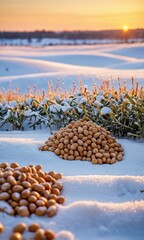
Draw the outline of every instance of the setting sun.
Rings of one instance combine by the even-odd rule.
[[[126,32],[129,30],[128,26],[126,25],[123,26],[123,31]]]

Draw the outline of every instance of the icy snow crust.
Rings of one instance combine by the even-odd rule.
[[[144,43],[138,44],[112,44],[106,45],[84,46],[60,46],[38,47],[23,47],[15,46],[8,47],[0,46],[0,87],[9,88],[11,82],[12,88],[19,87],[24,92],[26,92],[28,87],[33,87],[33,83],[37,85],[38,89],[47,89],[48,80],[51,80],[55,87],[58,80],[61,80],[59,86],[63,88],[63,82],[65,87],[68,91],[74,82],[78,84],[80,79],[91,88],[94,82],[99,86],[102,82],[103,79],[111,79],[115,80],[119,77],[123,80],[127,80],[129,86],[131,76],[135,77],[139,84],[143,85],[143,80],[144,58]],[[114,81],[114,85],[117,85],[117,81]]]
[[[64,187],[63,194],[67,199],[66,203],[62,206],[59,206],[58,214],[53,218],[33,216],[26,218],[9,216],[4,213],[0,213],[0,221],[5,225],[6,229],[0,236],[0,239],[8,240],[13,226],[20,222],[25,222],[28,224],[34,222],[39,222],[46,229],[51,227],[57,234],[57,240],[94,240],[98,239],[107,240],[144,240],[144,229],[143,225],[144,221],[144,142],[124,139],[117,139],[124,149],[124,160],[113,165],[94,165],[89,162],[83,161],[70,161],[62,160],[52,152],[42,152],[37,149],[50,137],[49,129],[44,130],[28,131],[24,132],[18,131],[0,132],[0,162],[6,162],[10,163],[16,161],[21,165],[36,164],[42,164],[44,171],[49,171],[53,170],[64,174],[62,181]],[[77,84],[79,79],[83,80],[83,85],[87,84],[91,88],[95,81],[99,86],[103,79],[115,79],[118,77],[125,79],[129,82],[132,75],[134,76],[141,86],[144,86],[143,78],[144,62],[144,44],[136,44],[122,45],[112,44],[114,45],[92,46],[60,46],[40,48],[24,47],[0,47],[0,88],[4,87],[8,90],[10,85],[14,88],[17,86],[24,92],[35,83],[39,89],[47,88],[48,79],[52,81],[55,86],[59,79],[63,88],[63,81],[67,90],[71,88],[74,80]],[[6,208],[8,212],[12,211],[6,203],[1,201],[0,206],[1,209]],[[30,233],[26,233],[23,237],[32,236]],[[13,101],[10,106],[15,106],[15,101]],[[110,109],[103,109],[104,113]],[[97,103],[101,100],[97,97]],[[66,104],[62,107],[67,108]]]

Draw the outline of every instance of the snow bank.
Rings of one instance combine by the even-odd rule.
[[[94,240],[98,238],[103,239],[122,239],[137,239],[142,240],[144,233],[143,223],[144,219],[144,201],[140,201],[120,203],[102,203],[95,201],[79,201],[71,204],[67,206],[60,207],[57,216],[52,219],[49,219],[45,217],[41,217],[33,216],[28,218],[16,217],[14,218],[5,214],[1,214],[3,224],[6,224],[6,232],[0,235],[4,237],[8,236],[11,231],[9,226],[15,226],[19,222],[25,222],[29,224],[35,221],[39,223],[45,229],[52,228],[57,234],[57,239],[62,240],[67,240],[78,239],[85,240],[89,239]],[[27,232],[24,236],[31,236]]]
[[[109,176],[105,175],[98,176],[94,175],[91,175],[87,176],[76,176],[64,177],[63,182],[63,184],[66,196],[68,196],[67,199],[66,205],[71,203],[75,201],[81,201],[84,199],[88,201],[94,201],[96,200],[100,202],[110,202],[117,203],[131,201],[138,201],[143,199],[144,201],[144,193],[142,192],[144,189],[144,178],[143,176],[139,177],[129,176]]]

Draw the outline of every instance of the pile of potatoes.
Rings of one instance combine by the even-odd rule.
[[[63,186],[58,180],[62,178],[62,173],[55,173],[54,171],[48,172],[42,172],[42,165],[38,165],[36,166],[32,165],[20,167],[16,162],[9,164],[5,162],[0,164],[0,201],[6,201],[11,207],[11,212],[5,208],[0,210],[6,212],[11,215],[17,215],[26,217],[32,214],[35,214],[39,216],[43,216],[46,215],[50,217],[56,215],[57,211],[57,204],[63,204],[65,200],[65,197],[60,195]]]
[[[22,235],[27,231],[34,233],[33,239],[36,240],[53,240],[57,237],[56,236],[55,232],[50,229],[44,230],[46,229],[43,229],[38,223],[34,223],[30,224],[27,228],[27,226],[26,224],[22,222],[22,223],[17,224],[14,228],[13,226],[12,232],[14,232],[10,235],[9,240],[22,240],[23,238],[23,236]],[[2,223],[0,223],[0,233],[4,232],[5,229]]]
[[[99,126],[90,121],[82,120],[77,121],[72,121],[69,125],[64,128],[61,128],[59,132],[55,132],[52,137],[48,138],[48,139],[45,143],[45,145],[40,147],[39,150],[44,151],[52,151],[61,158],[67,160],[83,160],[90,161],[94,164],[106,164],[104,163],[112,164],[117,161],[121,161],[124,153],[122,148],[120,144],[116,142],[116,139],[110,135],[110,132]]]

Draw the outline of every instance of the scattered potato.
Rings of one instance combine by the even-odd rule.
[[[22,235],[20,233],[16,232],[12,234],[11,233],[10,240],[22,240]]]
[[[39,216],[43,216],[46,215],[51,217],[55,215],[57,212],[56,204],[64,204],[65,198],[60,195],[63,187],[61,183],[57,181],[62,178],[62,173],[57,173],[53,171],[47,172],[42,172],[42,165],[38,165],[36,166],[32,165],[20,167],[17,163],[11,163],[10,166],[6,163],[0,163],[0,201],[7,201],[12,208],[12,211],[8,214],[13,215],[18,215],[23,217],[27,217],[32,214],[35,214]],[[15,227],[17,229],[17,232],[14,228],[14,232],[22,233],[24,226],[21,224]],[[18,236],[12,235],[13,238]]]
[[[116,142],[115,138],[111,137],[110,132],[99,126],[90,121],[78,120],[80,121],[72,121],[69,125],[64,128],[61,128],[60,131],[56,133],[45,142],[45,145],[40,147],[39,150],[44,151],[52,151],[61,158],[68,160],[85,160],[90,161],[94,164],[112,164],[118,161],[121,161],[123,157],[123,150],[120,144]],[[62,176],[58,175],[57,174],[56,179],[58,179]]]
[[[20,223],[13,228],[13,232],[17,232],[23,234],[26,229],[26,227],[27,227],[25,223]]]
[[[40,228],[35,232],[34,239],[35,240],[44,240],[45,238],[45,233],[44,229]]]
[[[0,224],[0,233],[3,232],[4,228],[3,224],[1,222]]]
[[[55,238],[55,233],[51,230],[46,230],[45,233],[46,240],[54,240]]]
[[[32,223],[34,224],[30,224],[28,228],[29,231],[32,232],[36,232],[40,227],[41,226],[37,223]]]

